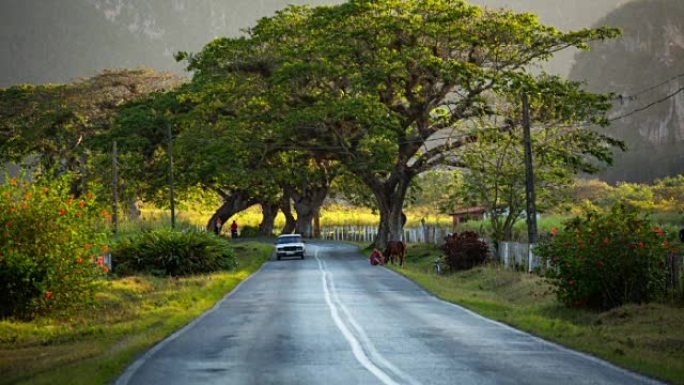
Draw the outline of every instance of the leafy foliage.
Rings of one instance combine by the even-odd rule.
[[[477,233],[470,231],[465,231],[459,234],[455,233],[447,237],[445,243],[442,247],[444,254],[444,260],[451,271],[467,270],[484,263],[489,253],[489,249],[486,242],[482,241]]]
[[[30,318],[36,313],[82,305],[92,300],[98,281],[108,269],[103,263],[103,254],[108,250],[106,234],[102,232],[106,227],[104,222],[110,219],[108,212],[99,210],[94,201],[95,197],[89,194],[78,199],[70,198],[64,180],[51,183],[32,184],[13,179],[0,188],[0,317],[14,316],[22,318]]]
[[[641,303],[656,299],[665,292],[667,272],[666,265],[669,254],[677,251],[673,243],[673,234],[668,234],[660,228],[654,226],[651,221],[634,210],[622,204],[617,204],[607,213],[588,212],[584,217],[577,217],[566,223],[565,228],[556,235],[541,242],[535,250],[549,265],[546,275],[554,286],[559,301],[570,306],[585,306],[595,308],[610,308],[627,303]]]
[[[119,242],[113,248],[113,258],[117,273],[127,275],[139,273],[167,276],[181,276],[211,272],[223,269],[231,269],[235,267],[234,253],[228,242],[208,232],[188,231],[182,232],[165,229],[160,229],[134,235]]]

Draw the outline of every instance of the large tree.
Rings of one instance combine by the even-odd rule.
[[[585,48],[588,41],[616,36],[616,31],[604,28],[563,33],[552,27],[540,24],[535,15],[499,10],[484,10],[457,0],[415,1],[391,0],[372,1],[356,0],[339,6],[310,9],[296,7],[287,9],[271,19],[262,21],[252,32],[251,38],[273,57],[269,71],[273,83],[282,88],[281,97],[289,113],[281,127],[288,137],[295,138],[302,147],[318,150],[326,149],[367,185],[374,195],[382,216],[376,245],[383,246],[389,239],[399,239],[402,234],[401,214],[408,187],[415,176],[439,164],[450,163],[461,164],[452,152],[477,139],[468,120],[497,115],[496,100],[533,90],[547,78],[530,75],[527,71],[531,66],[549,58],[556,52],[568,47]],[[606,108],[605,98],[587,97],[572,102],[587,114],[569,117],[568,123],[600,120]],[[578,85],[558,80],[558,88],[573,92]],[[563,104],[563,94],[558,94],[559,103]],[[440,134],[448,139],[434,140]]]
[[[22,85],[0,90],[0,161],[32,164],[35,175],[53,176],[71,171],[81,176],[81,181],[76,179],[73,189],[76,195],[86,187],[82,184],[90,174],[99,175],[89,170],[93,165],[90,158],[98,149],[94,142],[95,137],[109,130],[119,107],[128,102],[142,98],[151,93],[175,88],[182,80],[175,76],[146,69],[131,70],[107,70],[95,76],[68,84],[50,85]]]

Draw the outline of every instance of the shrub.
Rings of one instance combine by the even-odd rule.
[[[546,275],[554,286],[559,301],[570,306],[582,306],[607,309],[629,302],[638,303],[647,302],[664,293],[667,280],[667,272],[666,263],[669,253],[675,252],[672,239],[662,229],[655,227],[647,217],[639,215],[637,211],[622,204],[617,204],[607,213],[588,212],[582,217],[577,217],[566,223],[563,231],[554,231],[556,235],[540,243],[535,250],[549,266]]]
[[[470,269],[485,262],[488,254],[488,247],[486,243],[482,241],[477,233],[470,231],[465,231],[460,234],[455,233],[447,237],[445,244],[441,247],[445,255],[444,260],[450,270],[454,271]]]
[[[102,277],[108,268],[101,257],[108,249],[104,222],[110,219],[108,212],[99,210],[91,193],[79,198],[70,197],[63,180],[50,183],[34,184],[19,181],[15,178],[0,188],[0,317],[12,316],[24,319],[32,318],[37,312],[60,309],[84,304],[92,300],[98,279]]]
[[[113,258],[117,273],[126,275],[130,274],[143,273],[164,276],[179,276],[212,272],[222,269],[231,269],[237,266],[233,251],[228,242],[209,232],[189,231],[182,232],[165,229],[159,229],[151,231],[142,232],[122,240],[115,245],[113,252]]]
[[[258,227],[250,226],[243,226],[241,230],[240,231],[240,237],[244,238],[248,238],[257,237],[261,235]]]

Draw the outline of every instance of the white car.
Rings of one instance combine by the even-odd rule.
[[[305,249],[305,245],[300,234],[288,234],[284,235],[279,235],[276,245],[276,256],[279,261],[283,257],[300,257],[300,259],[304,259]]]

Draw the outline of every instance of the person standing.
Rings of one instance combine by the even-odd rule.
[[[238,225],[235,220],[232,223],[230,228],[231,232],[231,238],[237,238],[238,236]]]
[[[218,217],[215,222],[215,226],[214,231],[216,235],[219,235],[221,232],[222,227],[223,223],[220,217]]]

